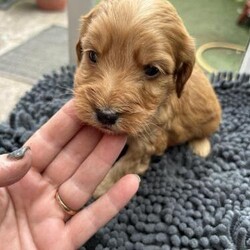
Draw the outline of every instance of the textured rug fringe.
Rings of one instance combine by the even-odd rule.
[[[230,72],[223,72],[210,77],[220,100],[223,111],[223,119],[219,131],[212,136],[212,154],[206,159],[193,155],[186,145],[177,146],[169,149],[157,162],[152,162],[151,167],[142,178],[140,188],[137,194],[127,206],[109,223],[105,226],[84,245],[81,249],[94,250],[108,249],[143,250],[175,250],[180,249],[185,250],[194,249],[237,250],[250,249],[250,76],[243,74],[234,74]],[[14,150],[19,147],[68,100],[72,97],[73,76],[75,68],[69,67],[62,67],[59,71],[42,77],[34,88],[23,97],[12,112],[8,123],[0,124],[0,153]]]

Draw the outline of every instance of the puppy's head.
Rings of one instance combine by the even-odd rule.
[[[170,95],[174,95],[180,97],[186,82],[191,74],[194,63],[194,44],[173,6],[164,0],[104,0],[87,15],[82,18],[80,38],[77,45],[78,65],[75,76],[75,84],[74,89],[77,111],[79,116],[83,121],[104,131],[109,131],[115,133],[123,133],[135,135],[148,127],[162,104],[167,102]]]

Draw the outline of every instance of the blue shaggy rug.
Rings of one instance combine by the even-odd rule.
[[[92,250],[110,249],[129,250],[137,250],[218,249],[239,250],[250,249],[250,76],[230,73],[221,73],[211,77],[212,82],[221,102],[223,110],[223,120],[219,130],[211,139],[213,147],[212,153],[207,159],[203,159],[193,154],[186,145],[179,146],[168,149],[163,157],[151,163],[151,167],[143,177],[138,193],[126,207],[111,221],[91,238],[81,249]],[[33,89],[22,98],[10,116],[9,122],[0,125],[0,153],[4,153],[18,148],[26,141],[29,136],[53,115],[71,96],[74,68],[63,68],[60,72],[45,76]]]

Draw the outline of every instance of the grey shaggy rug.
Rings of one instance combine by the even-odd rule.
[[[151,167],[143,177],[138,193],[132,200],[115,218],[92,237],[81,249],[91,250],[112,249],[142,250],[213,249],[222,249],[237,250],[250,249],[250,76],[227,73],[222,73],[212,76],[212,81],[221,102],[223,110],[223,120],[219,130],[211,139],[213,147],[212,153],[207,159],[203,159],[193,154],[186,145],[179,146],[168,149],[163,157],[152,160]],[[0,153],[11,151],[21,146],[33,132],[37,129],[55,113],[71,95],[74,68],[67,67],[56,73],[46,76],[28,93],[22,98],[10,116],[9,122],[0,125]]]

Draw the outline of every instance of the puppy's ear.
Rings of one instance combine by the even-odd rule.
[[[176,68],[174,78],[175,78],[176,90],[176,91],[178,98],[180,98],[185,85],[192,73],[193,68],[194,64],[194,60],[192,59],[190,60],[180,62],[178,66]]]
[[[83,54],[81,43],[81,41],[79,40],[76,46],[77,61],[78,66],[82,58],[82,52]]]
[[[168,1],[162,1],[160,9],[163,15],[159,20],[159,27],[164,27],[165,41],[172,47],[167,49],[170,50],[175,64],[173,72],[173,78],[175,85],[175,87],[178,98],[180,98],[183,91],[185,85],[192,73],[193,68],[195,63],[195,44],[193,38],[189,34],[176,10],[172,4]],[[160,26],[161,23],[164,26]]]
[[[95,7],[86,15],[81,17],[80,22],[80,37],[78,43],[76,45],[76,51],[78,62],[78,66],[80,62],[81,61],[83,52],[82,48],[81,39],[85,36],[92,19],[95,16],[97,11],[97,7]]]
[[[180,98],[185,85],[192,73],[195,62],[195,47],[194,40],[187,33],[183,36],[186,38],[182,40],[177,48],[176,59],[176,65],[174,77],[176,85],[176,91],[178,98]]]

